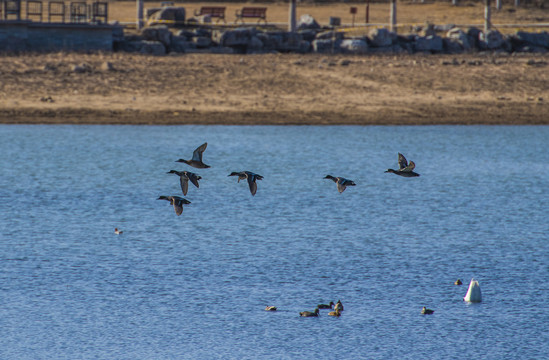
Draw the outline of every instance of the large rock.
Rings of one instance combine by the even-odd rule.
[[[142,46],[140,50],[140,53],[146,54],[157,55],[165,55],[166,53],[166,47],[161,42],[155,41],[142,41]]]
[[[332,40],[343,40],[344,36],[345,35],[341,32],[334,31],[330,30],[332,31],[326,31],[318,33],[317,32],[316,39],[325,40],[329,39]]]
[[[479,41],[482,48],[490,50],[499,49],[503,47],[504,43],[504,39],[502,35],[499,31],[495,30],[488,30],[486,33],[482,32],[479,35]]]
[[[151,27],[147,27],[142,30],[141,34],[144,39],[150,41],[155,41],[160,42],[166,47],[170,47],[171,39],[172,35],[167,26],[163,25],[159,25]]]
[[[369,38],[372,45],[376,47],[384,47],[391,46],[396,38],[396,34],[391,32],[384,28],[374,28],[369,33]]]
[[[367,42],[363,39],[360,38],[356,39],[345,39],[341,42],[340,47],[343,53],[358,54],[363,54],[367,52],[368,51],[368,47]]]
[[[447,39],[453,40],[452,41],[452,43],[455,43],[460,45],[462,50],[466,51],[470,51],[472,47],[472,46],[470,42],[469,37],[464,31],[459,28],[454,28],[450,30],[449,30],[446,35]]]
[[[178,53],[183,53],[187,52],[188,49],[191,49],[197,47],[191,42],[190,42],[188,38],[184,36],[174,36],[172,39],[171,45],[170,47],[170,51]]]
[[[217,30],[212,33],[212,40],[221,46],[226,47],[232,47],[236,46],[241,47],[247,47],[250,43],[252,36],[256,34],[256,30],[251,28],[237,28],[233,30]]]
[[[526,44],[537,47],[541,47],[549,49],[549,33],[545,32],[537,33],[530,33],[522,31],[518,31],[515,36],[518,40]]]
[[[312,16],[307,14],[303,14],[300,18],[298,22],[297,27],[298,30],[313,29],[320,29],[320,26]]]
[[[341,40],[336,40],[334,41],[330,39],[318,39],[313,41],[311,45],[312,45],[313,51],[316,53],[338,53],[340,52],[340,48]]]
[[[191,39],[191,41],[195,46],[197,48],[206,48],[211,46],[212,45],[212,41],[210,37],[200,36],[196,36]]]
[[[450,38],[446,37],[447,38],[443,38],[443,42],[444,52],[450,54],[454,54],[463,53],[464,49],[462,45],[455,39]]]
[[[441,37],[436,35],[432,35],[424,37],[417,37],[415,43],[414,47],[416,51],[422,52],[426,52],[441,53],[443,50],[443,42]]]

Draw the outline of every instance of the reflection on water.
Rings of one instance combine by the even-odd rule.
[[[549,352],[548,338],[539,330],[547,325],[548,225],[547,219],[549,127],[255,127],[25,126],[0,126],[0,211],[0,267],[2,335],[0,339],[0,358],[101,358],[105,359],[200,358],[269,358],[324,359],[345,358],[400,359],[476,357],[499,359],[507,357],[536,358]],[[178,178],[166,172],[172,169],[192,171],[202,176],[199,189],[190,187],[184,212],[179,218],[167,202],[155,200],[161,195],[182,195]],[[346,307],[340,318],[329,317],[324,309],[318,318],[300,318],[298,313],[340,299]],[[383,172],[396,167],[398,151],[415,162],[420,178],[404,178]],[[207,140],[204,160],[212,169],[194,169],[176,162]],[[263,175],[254,198],[246,185],[226,175],[245,169]],[[473,276],[481,283],[483,303],[469,305],[461,301]],[[340,194],[333,182],[323,179],[328,174],[353,179],[357,185]],[[423,305],[436,311],[432,316],[421,316]],[[266,305],[277,305],[278,312],[264,312]],[[463,286],[452,285],[458,277],[465,281]],[[125,232],[115,236],[115,226]]]

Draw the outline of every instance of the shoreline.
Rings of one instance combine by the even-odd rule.
[[[0,124],[145,124],[168,125],[186,124],[207,125],[501,125],[549,125],[549,55],[507,56],[488,54],[449,55],[352,56],[339,55],[331,56],[286,54],[246,55],[224,55],[188,54],[181,56],[159,57],[117,53],[113,54],[48,54],[41,56],[0,56]],[[74,70],[80,63],[85,70]]]

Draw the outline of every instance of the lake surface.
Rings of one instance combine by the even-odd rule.
[[[91,126],[0,126],[0,359],[503,359],[543,359],[549,357],[549,127],[477,126],[392,127]],[[177,217],[168,201],[157,201],[159,195],[182,195],[177,176],[165,173],[172,169],[194,171],[202,177],[199,190],[190,184],[183,215]],[[324,309],[319,318],[301,318],[298,313],[340,298],[346,309],[340,318],[329,317]],[[397,167],[398,151],[415,162],[419,178],[403,178],[383,171]],[[211,169],[194,169],[174,160],[190,157],[195,148],[208,141],[204,159]],[[264,175],[253,198],[246,184],[227,174],[246,169]],[[484,302],[470,305],[462,300],[472,277],[480,282]],[[327,174],[353,179],[358,184],[339,195],[335,183],[322,178]],[[433,315],[420,315],[423,306],[436,310]],[[264,312],[266,305],[278,306],[278,312]],[[452,285],[460,277],[464,286]],[[125,232],[115,236],[115,226]]]

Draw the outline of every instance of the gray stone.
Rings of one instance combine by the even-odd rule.
[[[119,43],[119,48],[121,51],[130,52],[140,52],[142,47],[143,47],[143,41],[139,40],[130,40],[128,41],[124,41]]]
[[[374,28],[369,33],[369,38],[372,45],[376,47],[386,47],[392,45],[394,40],[396,39],[396,34],[391,32],[384,28]]]
[[[311,29],[320,29],[320,26],[312,16],[308,14],[303,14],[300,18],[297,24],[297,28],[298,30]]]
[[[300,52],[302,48],[302,38],[299,33],[285,32],[281,32],[280,35],[280,42],[275,50],[283,52]]]
[[[445,52],[450,54],[454,54],[463,53],[464,49],[460,42],[458,40],[451,38],[443,38],[443,44]]]
[[[415,43],[414,47],[416,51],[423,52],[428,52],[439,53],[443,51],[443,42],[441,37],[436,35],[430,35],[432,36],[421,37],[417,37]]]
[[[469,37],[464,31],[459,28],[454,28],[450,30],[449,30],[446,35],[447,38],[452,40],[453,43],[457,43],[461,46],[462,50],[469,51],[472,47],[472,46],[470,42]]]
[[[368,51],[368,47],[367,42],[363,39],[344,39],[340,45],[341,50],[342,48],[343,53],[358,54],[363,54],[367,52]]]
[[[301,30],[297,32],[302,36],[303,41],[304,40],[306,40],[310,42],[314,40],[315,39],[318,32],[317,30],[309,29],[304,29],[306,30]]]
[[[324,40],[328,39],[333,40],[343,40],[344,36],[345,35],[341,32],[333,31],[326,31],[318,33],[317,32],[316,39]]]
[[[263,42],[256,36],[252,36],[252,37],[249,44],[248,49],[249,50],[255,51],[259,51],[263,50]]]
[[[335,42],[330,39],[318,39],[313,41],[311,45],[312,45],[313,51],[316,53],[337,53],[339,52],[341,40],[336,40]]]
[[[163,25],[159,25],[151,27],[147,27],[142,30],[141,34],[145,40],[161,42],[165,47],[169,47],[171,42],[172,35],[167,26]]]
[[[140,53],[146,54],[157,55],[165,55],[166,53],[166,47],[161,42],[155,41],[142,41],[142,46],[140,50]]]
[[[184,7],[165,6],[165,7],[149,9],[147,24],[152,25],[169,23],[170,26],[185,24],[186,12]]]
[[[211,46],[212,45],[212,41],[210,37],[198,36],[197,37],[193,37],[191,41],[195,46],[197,48],[206,48]]]
[[[522,31],[518,31],[515,36],[518,39],[523,42],[536,47],[541,47],[549,49],[549,33],[545,32],[537,33],[530,33]]]
[[[245,28],[238,28],[233,30],[217,30],[212,33],[212,40],[221,46],[248,46],[250,43],[252,35],[255,35],[255,29]]]
[[[490,50],[502,48],[504,44],[504,39],[502,35],[499,31],[495,30],[488,30],[486,33],[482,32],[479,35],[479,40],[481,47]]]

